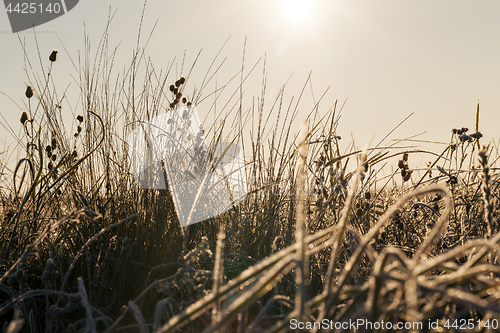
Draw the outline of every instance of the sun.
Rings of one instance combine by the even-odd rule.
[[[289,19],[298,24],[302,23],[311,19],[313,10],[313,0],[282,0],[282,6],[285,16]]]

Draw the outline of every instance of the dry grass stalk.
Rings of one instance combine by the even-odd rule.
[[[304,304],[306,300],[306,284],[307,286],[309,260],[306,254],[307,249],[307,245],[304,240],[307,234],[306,229],[307,217],[306,213],[308,193],[307,184],[307,166],[308,144],[308,136],[309,132],[307,119],[302,126],[300,136],[300,143],[298,149],[299,155],[297,165],[296,197],[297,203],[296,214],[295,239],[297,246],[295,276],[298,290],[295,299],[295,308],[297,319],[301,321],[306,320],[307,313],[305,311]]]

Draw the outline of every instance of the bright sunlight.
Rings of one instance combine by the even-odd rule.
[[[284,13],[286,17],[294,22],[299,24],[309,20],[312,18],[313,6],[313,1],[297,0],[282,0],[282,8],[284,9]]]

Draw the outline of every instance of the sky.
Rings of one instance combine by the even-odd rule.
[[[338,130],[346,146],[352,137],[361,148],[371,137],[376,144],[409,114],[414,114],[391,135],[389,139],[400,139],[425,132],[418,139],[449,143],[452,128],[461,127],[475,128],[476,104],[480,101],[480,130],[485,138],[484,142],[499,139],[500,100],[500,1],[444,1],[348,0],[233,0],[193,1],[148,0],[145,7],[140,43],[142,47],[156,23],[146,51],[156,69],[165,69],[174,59],[178,70],[184,53],[187,64],[191,64],[199,51],[203,49],[190,83],[192,87],[199,84],[217,53],[228,39],[218,59],[225,62],[211,85],[212,90],[231,79],[241,69],[244,52],[245,74],[258,62],[257,66],[245,85],[245,109],[251,107],[251,96],[260,96],[263,77],[264,59],[267,82],[266,102],[269,107],[284,83],[288,81],[285,96],[297,98],[309,75],[311,84],[306,89],[293,130],[298,132],[301,123],[314,106],[314,102],[328,89],[319,106],[319,113],[326,114],[337,99],[340,105],[346,100]],[[94,51],[106,26],[110,11],[115,14],[109,30],[110,47],[118,46],[115,66],[118,72],[130,63],[132,52],[136,45],[144,1],[81,0],[76,7],[61,17],[37,27],[37,43],[45,65],[52,48],[60,51],[53,73],[63,89],[74,80],[76,71],[64,50],[76,60],[85,47],[84,32],[88,36]],[[19,39],[25,41],[28,57],[38,60],[33,31],[12,34],[6,13],[0,13],[0,20],[0,112],[0,152],[14,141],[4,127],[6,123],[18,133],[22,130],[19,119],[25,102],[24,91],[28,82],[24,67],[23,51]],[[445,148],[444,144],[429,148],[439,153]],[[200,115],[203,119],[209,111],[199,106]]]

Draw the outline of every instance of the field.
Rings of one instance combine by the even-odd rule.
[[[24,129],[17,143],[24,155],[10,169],[0,153],[0,245],[0,319],[4,332],[205,332],[356,331],[348,322],[364,321],[357,331],[431,331],[496,331],[500,318],[500,288],[498,207],[500,178],[494,165],[499,156],[494,144],[486,145],[479,130],[479,104],[476,112],[476,129],[451,129],[450,143],[443,151],[431,152],[397,146],[372,146],[359,150],[352,144],[342,151],[337,130],[342,107],[336,104],[323,119],[313,122],[313,115],[299,114],[294,103],[283,100],[283,94],[264,107],[265,83],[256,104],[231,108],[233,123],[221,112],[222,126],[206,129],[211,136],[241,143],[247,157],[246,172],[250,192],[243,201],[219,216],[181,228],[169,190],[142,189],[133,181],[126,139],[135,125],[180,106],[169,87],[177,80],[170,68],[160,72],[151,67],[144,49],[136,49],[130,65],[120,77],[110,77],[113,55],[104,36],[95,53],[86,48],[77,77],[80,93],[79,108],[68,110],[63,89],[55,85],[50,70],[58,65],[56,57],[41,54],[41,71],[28,62],[25,109],[19,111],[20,122],[8,127]],[[202,105],[207,94],[204,89],[216,70],[208,68],[206,82],[190,83],[191,67],[183,72],[187,85],[202,87],[191,94],[182,91],[194,105]],[[418,154],[429,154],[434,160],[424,168],[411,167]],[[249,145],[243,141],[243,127],[249,121],[256,125]],[[305,121],[300,134],[291,132],[291,123],[296,119]],[[395,163],[389,176],[378,175],[386,163]],[[283,121],[268,122],[270,113]],[[243,102],[241,88],[234,94]],[[72,123],[65,120],[63,115],[72,114]]]

